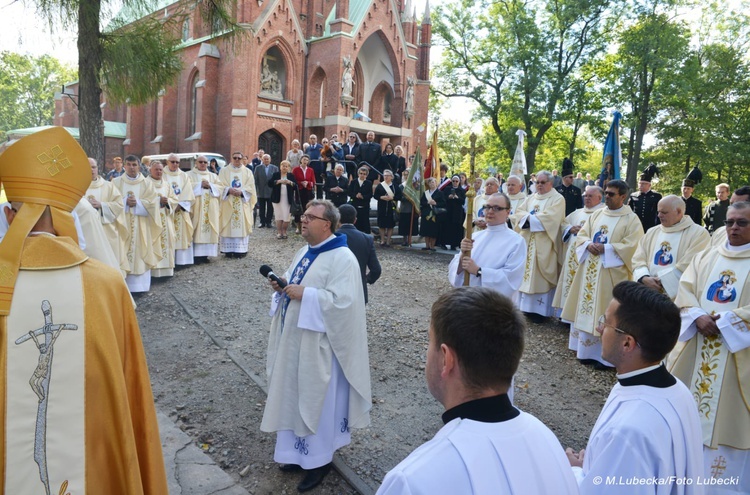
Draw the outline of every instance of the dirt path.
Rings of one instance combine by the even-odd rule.
[[[270,319],[268,312],[271,290],[257,271],[262,264],[268,264],[281,274],[304,242],[298,235],[279,242],[271,229],[258,229],[252,235],[249,255],[242,260],[218,258],[208,264],[179,269],[173,278],[154,282],[150,293],[137,297],[139,317],[157,405],[252,494],[295,493],[300,474],[281,474],[272,460],[275,436],[259,431],[265,398],[265,357]],[[352,431],[352,444],[338,451],[342,460],[372,491],[378,487],[386,472],[423,442],[431,438],[441,426],[442,407],[429,395],[423,375],[430,307],[437,295],[449,288],[446,272],[450,256],[397,249],[377,250],[384,271],[380,280],[371,288],[367,313],[373,398],[370,428]],[[567,328],[558,324],[530,325],[524,355],[516,380],[515,404],[538,417],[556,433],[563,446],[582,448],[615,378],[613,373],[596,372],[579,364],[567,347]],[[358,493],[334,471],[314,493]]]

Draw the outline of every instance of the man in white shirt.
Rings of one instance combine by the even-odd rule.
[[[581,494],[672,494],[695,495],[704,493],[701,479],[703,475],[701,430],[697,407],[688,388],[667,371],[662,361],[675,345],[680,331],[680,311],[666,295],[632,281],[622,281],[613,288],[613,297],[604,314],[599,318],[597,328],[602,340],[602,357],[613,364],[617,371],[618,382],[612,390],[589,437],[587,448],[577,453],[569,448],[566,452],[578,480]],[[636,482],[651,479],[662,480],[664,484]]]
[[[430,392],[447,409],[442,418],[445,425],[434,438],[418,448],[388,473],[378,491],[379,495],[402,494],[491,494],[556,495],[577,494],[576,483],[561,446],[552,432],[536,418],[513,407],[507,393],[523,352],[525,321],[510,299],[489,288],[481,287],[454,288],[441,295],[432,307],[426,368],[427,381]]]
[[[466,238],[461,241],[461,253],[455,255],[449,266],[449,282],[456,288],[464,285],[465,272],[470,273],[469,286],[480,286],[493,288],[516,303],[518,298],[518,290],[521,284],[526,258],[526,243],[519,234],[508,228],[507,221],[510,209],[510,199],[503,193],[495,193],[490,196],[483,206],[486,229],[474,232],[471,239]],[[463,254],[470,251],[469,257]]]

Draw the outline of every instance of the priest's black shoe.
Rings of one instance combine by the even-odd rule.
[[[320,467],[310,470],[305,470],[306,474],[302,481],[299,484],[297,488],[299,492],[305,492],[311,490],[321,484],[324,479],[331,470],[332,464],[330,463]]]
[[[302,470],[301,466],[300,466],[296,464],[281,464],[280,463],[279,468],[282,472],[296,472]]]
[[[596,361],[593,365],[593,369],[599,371],[607,371],[614,370],[615,368]]]

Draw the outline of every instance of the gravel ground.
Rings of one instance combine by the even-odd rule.
[[[281,274],[305,240],[293,234],[285,241],[276,240],[274,229],[257,229],[252,235],[250,250],[246,259],[214,258],[209,264],[178,269],[173,278],[153,281],[150,293],[135,297],[157,407],[166,413],[251,494],[295,493],[301,474],[281,474],[273,461],[274,435],[259,432],[265,398],[265,358],[270,320],[268,313],[271,291],[265,279],[257,273],[261,264],[268,264]],[[342,460],[371,488],[376,490],[388,470],[440,429],[442,408],[430,395],[423,375],[430,307],[436,296],[449,288],[446,272],[450,256],[395,248],[377,250],[384,271],[379,281],[371,287],[367,315],[373,399],[370,428],[352,431],[352,444],[338,451]],[[515,382],[515,405],[539,418],[553,430],[564,447],[582,448],[615,379],[613,372],[598,372],[579,364],[567,347],[567,327],[554,323],[529,325],[525,352]],[[358,492],[334,471],[314,493],[348,494]]]

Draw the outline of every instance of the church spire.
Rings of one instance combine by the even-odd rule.
[[[431,25],[431,16],[430,9],[429,0],[426,1],[426,2],[424,14],[422,21],[423,26],[424,25]]]

